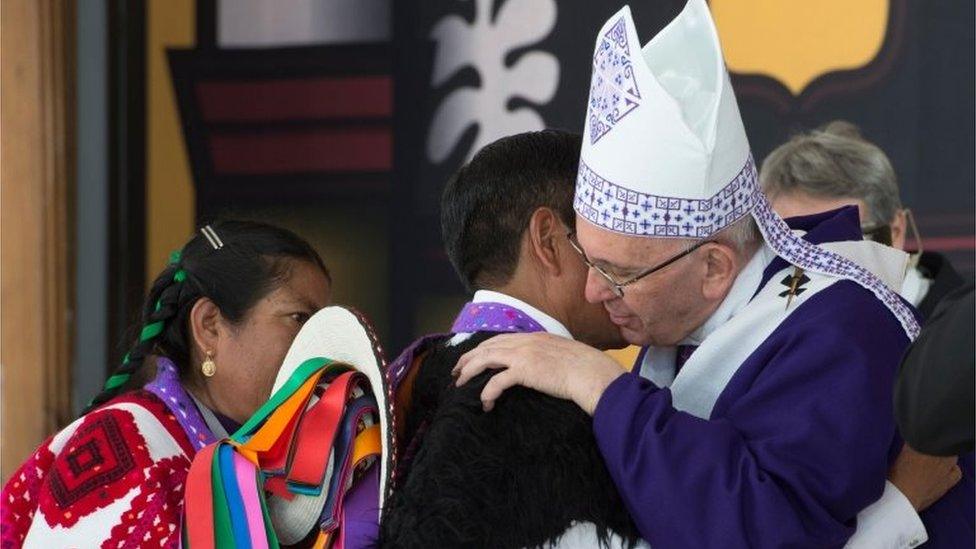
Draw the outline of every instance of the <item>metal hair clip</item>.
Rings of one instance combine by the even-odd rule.
[[[224,245],[220,238],[210,225],[206,225],[200,229],[201,233],[205,236],[214,249],[217,250],[221,249]]]

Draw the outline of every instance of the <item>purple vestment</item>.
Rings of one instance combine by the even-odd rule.
[[[893,419],[892,390],[896,368],[909,342],[899,322],[870,292],[850,281],[839,281],[802,304],[742,363],[717,400],[708,421],[673,409],[670,391],[640,377],[636,372],[615,379],[601,398],[594,416],[594,431],[609,470],[643,536],[654,547],[842,547],[856,527],[856,513],[881,496],[889,464],[900,447]],[[966,479],[923,515],[931,545],[973,547],[973,497],[972,468]],[[861,239],[855,209],[794,219],[790,226],[808,231],[805,238],[814,243]],[[789,266],[778,257],[764,270],[763,286],[777,273]]]

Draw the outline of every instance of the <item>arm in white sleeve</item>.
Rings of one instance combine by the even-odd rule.
[[[857,530],[845,546],[850,549],[899,549],[914,548],[928,540],[927,533],[921,519],[908,499],[891,482],[886,481],[883,494],[877,501],[861,511],[857,517]]]

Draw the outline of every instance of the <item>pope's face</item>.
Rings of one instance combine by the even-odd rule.
[[[585,289],[586,301],[603,304],[612,322],[618,326],[624,338],[631,344],[664,346],[677,344],[705,321],[716,305],[702,294],[703,280],[707,272],[707,254],[699,249],[671,264],[623,288],[623,297],[618,297],[611,288],[606,279],[594,269],[589,270]],[[590,261],[598,266],[619,281],[625,281],[647,269],[658,265],[687,249],[690,241],[621,235],[595,226],[583,218],[577,217],[577,239]]]

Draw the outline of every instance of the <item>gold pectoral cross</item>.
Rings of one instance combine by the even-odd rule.
[[[804,271],[801,267],[795,266],[793,274],[791,280],[790,287],[787,299],[786,307],[787,311],[793,299],[797,294],[797,290],[800,284],[801,279],[803,275]]]

